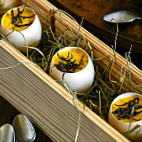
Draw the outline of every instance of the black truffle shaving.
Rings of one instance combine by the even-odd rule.
[[[142,106],[137,105],[139,104],[139,97],[136,98],[128,102],[121,105],[117,105],[116,103],[116,106],[120,106],[120,107],[111,113],[116,114],[117,114],[117,119],[119,120],[126,119],[130,119],[131,115],[134,116],[135,116],[141,113],[142,111],[135,111],[137,110],[141,108],[142,108]],[[132,113],[132,109],[134,106],[134,112],[135,113],[131,114]],[[133,120],[134,120],[138,121],[142,119],[137,120],[133,118]],[[122,107],[127,106],[124,108]]]
[[[69,54],[71,53],[69,51],[68,54],[66,58],[62,56],[60,56],[57,52],[57,55],[59,58],[60,59],[63,61],[65,62],[63,62],[59,61],[58,64],[53,65],[59,70],[63,72],[62,79],[63,81],[64,79],[65,72],[66,73],[74,73],[76,69],[83,69],[79,66],[82,64],[83,60],[84,54],[83,54],[79,63],[78,65],[76,62],[76,60],[72,61],[71,61],[73,58],[73,54]]]
[[[22,17],[23,19],[30,18],[31,18],[35,16],[35,14],[30,16],[25,17],[27,16],[21,16],[21,15],[23,12],[25,8],[25,6],[22,10],[21,12],[18,6],[17,8],[18,12],[16,16],[14,16],[14,12],[15,11],[11,10],[12,22],[13,25],[14,23],[15,27],[18,27],[29,26],[34,22],[31,22],[27,24],[22,24],[20,25],[16,23],[17,21],[18,19],[21,24],[22,22]]]

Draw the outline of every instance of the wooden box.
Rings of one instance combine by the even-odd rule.
[[[79,133],[78,137],[78,141],[83,142],[105,141],[110,142],[116,141],[123,142],[129,141],[106,122],[97,115],[86,106],[84,110],[84,105],[77,99],[73,100],[73,96],[64,88],[49,76],[40,68],[29,61],[30,60],[6,41],[2,40],[0,42],[0,93],[2,96],[4,98],[18,110],[25,115],[38,127],[47,135],[54,141],[67,142],[74,141],[75,139],[78,123],[79,115],[81,112],[81,124]],[[58,9],[45,0],[28,0],[27,5],[35,10],[39,16],[42,22],[43,26],[50,26],[55,23],[55,29],[59,32],[63,32],[66,28],[68,24],[72,28],[75,33],[78,31],[79,25],[63,13],[60,16],[60,12],[54,12]],[[97,38],[91,34],[83,28],[81,28],[80,36],[84,36],[88,42],[89,41],[93,48],[93,51],[100,57],[106,56],[105,60],[100,60],[100,65],[104,68],[109,61],[114,59],[114,55],[113,50]],[[134,65],[130,64],[131,75],[132,83],[135,85],[142,85],[142,72],[137,68]],[[122,67],[127,69],[127,61],[123,57],[116,53],[117,65],[117,70],[114,67],[112,70],[112,75],[115,79],[116,72],[121,71]],[[130,84],[128,79],[126,79],[123,86],[123,90],[127,90],[129,88]],[[142,89],[136,88],[137,92],[142,93]],[[8,69],[3,69],[10,66],[13,67]],[[69,38],[71,33],[68,33]]]

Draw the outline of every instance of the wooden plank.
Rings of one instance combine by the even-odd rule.
[[[17,109],[24,114],[26,114],[45,134],[50,135],[50,137],[57,141],[73,141],[76,133],[78,117],[78,111],[74,105],[75,102],[77,107],[81,112],[83,109],[83,105],[77,98],[73,104],[73,96],[55,81],[51,78],[38,67],[34,65],[30,64],[29,60],[10,45],[4,41],[0,41],[0,46],[3,48],[0,48],[2,54],[1,55],[0,67],[12,66],[22,61],[20,65],[15,68],[6,70],[0,70],[1,83],[0,90],[0,94],[7,100]],[[124,137],[98,116],[92,112],[89,108],[85,107],[84,114],[82,117],[82,123],[79,136],[79,141],[83,141],[87,140],[92,141],[102,141],[105,139],[109,141],[115,141],[116,136],[120,141],[128,141]],[[112,132],[113,136],[109,136]]]
[[[57,8],[51,4],[47,1],[45,0],[33,0],[35,1],[31,0],[28,0],[26,3],[27,6],[33,8],[35,10],[41,21],[44,26],[44,27],[48,27],[52,25],[53,23],[53,14],[54,12]],[[22,0],[23,4],[25,1],[26,0]]]
[[[33,0],[35,1],[31,0],[27,0],[26,5],[28,6],[32,6],[33,10],[35,7],[33,6],[39,7],[39,11],[42,10],[46,11],[48,13],[54,12],[57,8],[49,2],[45,0]],[[20,0],[24,3],[25,3],[25,0]]]

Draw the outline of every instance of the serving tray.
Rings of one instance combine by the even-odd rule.
[[[78,138],[78,141],[83,142],[87,141],[91,142],[98,141],[112,141],[127,142],[128,140],[106,122],[97,115],[86,106],[84,110],[84,105],[78,99],[74,99],[72,95],[64,88],[43,71],[43,70],[34,64],[26,57],[14,47],[5,40],[0,40],[0,68],[3,68],[16,65],[16,67],[11,68],[4,70],[0,70],[0,92],[1,96],[5,99],[20,112],[24,114],[39,128],[54,141],[64,142],[68,141],[74,141],[78,124],[79,113],[81,116],[81,125]],[[65,31],[68,27],[72,28],[75,33],[77,33],[79,26],[77,23],[64,14],[57,11],[57,8],[45,0],[28,0],[27,5],[35,10],[39,16],[41,20],[44,27],[48,27],[54,24],[55,28],[55,32],[61,32]],[[81,28],[80,37],[85,37],[87,41],[89,41],[92,46],[94,51],[98,57],[107,57],[99,62],[100,66],[104,68],[110,60],[113,60],[114,56],[114,52],[104,43],[96,37],[91,34],[83,28]],[[135,66],[130,63],[131,77],[133,85],[142,85],[142,72]],[[116,53],[117,67],[115,65],[112,71],[112,76],[116,79],[116,72],[120,71],[122,67],[127,69],[127,61],[120,55]],[[130,83],[127,77],[123,86],[124,91],[130,90]],[[137,87],[136,92],[142,93],[141,89]],[[72,33],[68,33],[67,36],[70,37]]]

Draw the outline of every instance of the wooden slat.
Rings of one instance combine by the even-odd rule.
[[[27,0],[26,4],[28,5],[26,6],[32,6],[30,7],[34,8],[34,6],[39,7],[39,11],[42,10],[46,11],[48,13],[54,12],[57,8],[54,6],[49,2],[45,0]],[[20,0],[24,3],[26,1],[24,0]]]
[[[43,0],[33,0],[35,1],[31,0],[27,0],[26,5],[29,7],[33,8],[36,12],[40,19],[43,25],[47,25],[45,26],[48,27],[52,25],[53,23],[53,14],[54,12],[57,8],[48,2],[49,1]],[[22,0],[23,4],[25,1],[26,0]]]
[[[70,94],[62,87],[51,78],[38,67],[34,65],[27,63],[29,60],[10,45],[4,41],[0,41],[1,50],[0,67],[11,66],[17,64],[19,60],[24,62],[15,68],[6,70],[0,70],[1,83],[0,90],[0,94],[7,100],[17,109],[24,114],[26,114],[45,134],[50,135],[50,137],[57,141],[73,141],[75,136],[77,126],[78,116],[78,110],[74,106],[73,100],[73,96]],[[91,141],[103,141],[104,139],[108,141],[115,141],[116,136],[119,141],[128,141],[124,137],[115,130],[103,120],[86,107],[84,111],[84,115],[82,117],[82,123],[79,136],[79,141],[83,142],[88,140]],[[76,99],[75,103],[78,109],[81,111],[83,110],[83,104]],[[113,134],[113,136],[109,136],[108,134]]]

